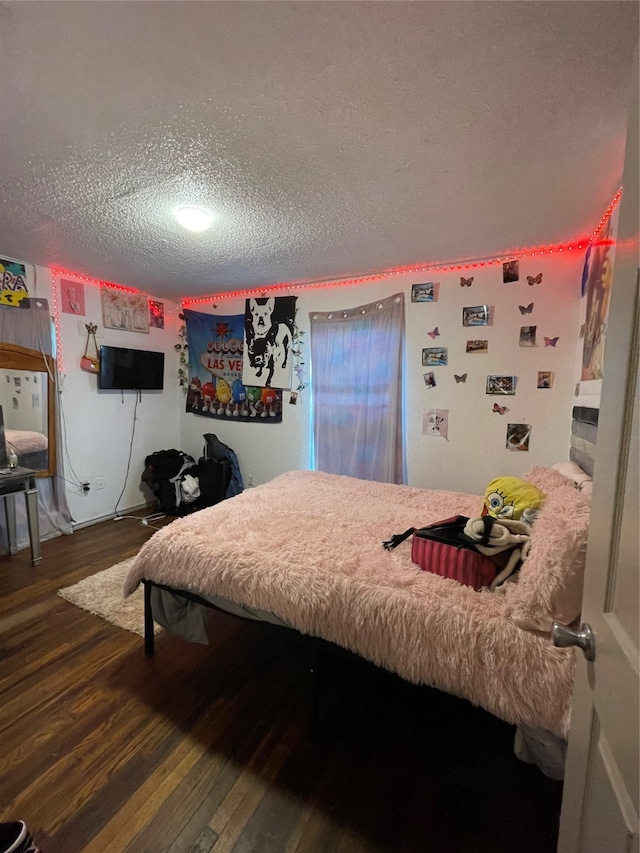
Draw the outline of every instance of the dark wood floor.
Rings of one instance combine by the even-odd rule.
[[[289,631],[213,614],[210,647],[191,645],[164,632],[157,640],[155,658],[144,657],[141,639],[71,605],[56,595],[57,590],[135,553],[152,531],[132,521],[103,523],[43,544],[43,564],[34,570],[27,551],[0,559],[0,820],[24,819],[46,853],[350,853],[436,853],[550,853],[555,850],[561,785],[513,757],[513,728],[463,701],[429,689],[411,686],[382,671],[322,652],[317,658],[308,640]],[[318,700],[315,714],[310,666],[317,659]],[[309,721],[317,720],[314,739],[309,738]]]

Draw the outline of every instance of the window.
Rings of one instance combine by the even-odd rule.
[[[404,333],[404,294],[396,294],[380,301],[348,310],[310,314],[311,385],[313,412],[314,465],[317,470],[372,480],[397,483],[404,482],[404,456],[402,400]]]

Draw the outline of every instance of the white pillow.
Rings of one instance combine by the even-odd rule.
[[[592,481],[592,477],[588,474],[576,463],[572,461],[567,461],[554,464],[552,468],[577,485],[580,490],[585,486],[583,485]]]

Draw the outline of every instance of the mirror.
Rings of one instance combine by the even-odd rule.
[[[0,404],[3,416],[6,445],[15,451],[20,466],[38,471],[38,476],[55,476],[57,468],[56,464],[55,367],[54,359],[37,351],[10,344],[0,344]]]

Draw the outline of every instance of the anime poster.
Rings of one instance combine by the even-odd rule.
[[[242,380],[247,385],[271,388],[290,389],[292,382],[292,345],[297,297],[267,297],[246,299],[244,327],[245,342]]]
[[[61,299],[61,309],[62,313],[73,314],[80,316],[85,316],[85,301],[84,284],[70,280],[61,279],[59,284]]]
[[[25,265],[17,262],[7,260],[0,258],[0,305],[14,306],[18,308],[23,300],[28,299],[28,290],[26,280],[26,272]]]
[[[221,316],[217,314],[208,314],[185,309],[184,314],[187,337],[189,372],[185,411],[213,418],[268,423],[280,423],[282,419],[282,391],[271,388],[245,385],[242,378],[244,341],[245,315]]]

